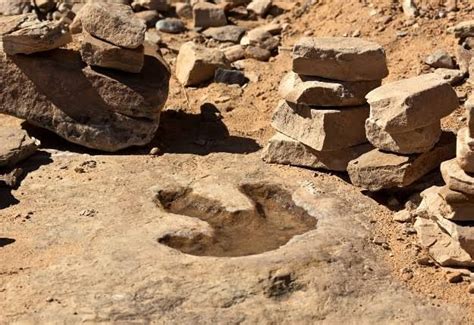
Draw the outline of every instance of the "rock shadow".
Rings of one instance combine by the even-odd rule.
[[[202,106],[200,114],[194,114],[180,111],[168,110],[162,113],[160,125],[157,135],[150,145],[158,147],[166,153],[172,153],[183,154],[187,153],[201,155],[206,155],[215,152],[237,153],[242,154],[255,152],[261,149],[260,145],[253,139],[244,137],[230,135],[228,128],[222,120],[218,110],[213,104],[207,103]]]
[[[1,248],[14,243],[15,241],[16,243],[16,240],[12,238],[4,238],[0,237],[0,248]]]

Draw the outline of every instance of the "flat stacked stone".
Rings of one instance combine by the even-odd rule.
[[[472,107],[468,102],[468,126],[459,130],[457,136],[456,158],[443,162],[440,167],[442,176],[446,184],[441,187],[434,186],[422,192],[423,201],[419,209],[416,227],[422,243],[428,250],[434,259],[442,265],[447,266],[460,266],[469,267],[474,266],[474,199],[473,150],[472,146],[474,140],[471,136],[474,132],[474,128],[472,124]],[[421,226],[431,223],[431,235],[436,234],[435,239],[449,244],[444,247],[439,246],[434,249],[429,243],[422,240],[426,235],[427,229]]]
[[[349,161],[372,149],[367,140],[365,133],[365,122],[369,115],[369,107],[365,98],[366,94],[380,85],[382,80],[388,73],[384,51],[379,44],[356,38],[327,37],[329,38],[303,38],[295,44],[293,51],[293,70],[283,78],[279,88],[281,99],[272,117],[272,125],[277,132],[263,152],[263,159],[268,162],[285,164],[339,171],[345,171]]]
[[[142,70],[144,63],[144,49],[143,44],[145,39],[146,25],[144,21],[136,17],[130,6],[121,4],[117,4],[96,2],[90,2],[81,9],[81,20],[83,35],[81,50],[81,58],[87,65],[119,70],[134,73],[138,73]]]
[[[445,136],[441,142],[442,134],[440,120],[448,115],[458,107],[457,95],[449,83],[436,74],[432,73],[386,84],[373,90],[366,95],[370,108],[370,114],[365,123],[365,128],[367,139],[376,149],[349,163],[348,171],[353,184],[372,191],[397,187],[404,187],[411,184],[440,165],[442,161],[453,158],[455,154],[455,141],[454,137]]]

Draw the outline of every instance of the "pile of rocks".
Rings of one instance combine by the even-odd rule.
[[[474,179],[473,175],[474,169],[474,101],[467,104],[468,112],[468,127],[459,130],[457,136],[457,147],[456,158],[442,163],[441,172],[446,185],[440,187],[435,185],[421,193],[423,200],[416,212],[418,216],[415,225],[421,244],[427,248],[433,259],[443,266],[459,266],[470,267],[474,266]]]
[[[153,139],[159,124],[161,110],[167,100],[170,74],[168,66],[156,52],[145,53],[143,46],[146,27],[144,22],[136,18],[128,5],[98,3],[90,3],[82,8],[80,19],[83,29],[80,53],[74,50],[75,46],[65,49],[59,49],[73,39],[66,25],[53,21],[40,21],[32,14],[0,17],[0,35],[3,49],[0,53],[0,112],[25,119],[32,124],[48,129],[71,142],[90,148],[106,151],[115,151],[136,145],[145,145]],[[33,54],[27,56],[18,54]]]
[[[353,184],[372,191],[391,188],[408,186],[432,170],[438,167],[441,162],[454,156],[455,139],[451,134],[442,132],[440,120],[456,109],[459,104],[456,93],[449,83],[438,75],[433,73],[386,84],[368,93],[366,97],[370,105],[370,115],[365,124],[366,136],[375,149],[362,155],[349,163],[348,170],[350,178]]]
[[[375,43],[357,38],[335,38],[303,38],[296,43],[293,50],[293,70],[284,77],[279,88],[279,92],[283,99],[278,105],[272,119],[272,126],[278,131],[263,151],[263,159],[267,162],[326,169],[345,172],[348,162],[371,149],[370,145],[366,144],[365,121],[370,113],[365,97],[367,93],[380,85],[383,78],[388,75],[385,53],[382,47]]]

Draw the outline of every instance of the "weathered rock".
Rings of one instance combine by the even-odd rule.
[[[304,37],[295,44],[293,51],[293,71],[299,74],[348,81],[375,80],[380,80],[388,75],[385,52],[381,46],[373,42],[357,38],[332,37],[322,38],[314,38]]]
[[[460,224],[444,218],[438,215],[435,218],[440,227],[444,230],[449,234],[451,238],[458,242],[460,247],[465,251],[472,257],[472,261],[474,262],[474,224],[473,222],[462,224]]]
[[[346,148],[367,142],[364,127],[365,120],[368,115],[368,106],[364,106],[348,107],[340,110],[334,108],[326,110],[313,109],[305,105],[296,105],[290,104],[285,101],[280,101],[272,117],[272,126],[278,131],[318,151],[331,151]]]
[[[463,73],[469,73],[469,68],[471,59],[474,57],[474,51],[465,45],[461,44],[456,47],[456,57],[459,68]]]
[[[156,24],[156,29],[159,31],[163,32],[176,34],[184,32],[186,28],[184,24],[180,19],[174,18],[164,18],[166,19],[159,20]]]
[[[402,8],[405,15],[405,16],[410,17],[416,17],[418,14],[418,10],[413,0],[402,0]]]
[[[175,6],[176,13],[178,16],[179,17],[183,19],[192,19],[193,17],[193,11],[192,6],[188,3],[176,3]]]
[[[248,80],[243,72],[236,70],[235,70],[219,68],[215,71],[215,75],[214,78],[215,82],[229,84],[237,84],[241,86],[248,82]]]
[[[150,9],[148,10],[166,11],[169,9],[169,5],[167,0],[134,0],[133,3],[143,8]]]
[[[459,23],[453,27],[452,27],[447,30],[454,34],[456,38],[459,38],[474,37],[474,20],[469,20],[471,21],[466,21]]]
[[[455,67],[455,64],[450,54],[448,53],[444,50],[438,49],[431,54],[425,58],[425,63],[430,66],[436,68],[442,68],[451,69]]]
[[[90,34],[100,39],[121,47],[133,49],[137,48],[143,44],[146,30],[146,24],[140,19],[135,16],[130,6],[118,4],[106,3],[89,3],[81,9],[81,19],[82,27]]]
[[[468,195],[474,195],[474,177],[466,173],[459,165],[456,159],[451,159],[453,160],[446,161],[441,164],[441,172],[443,179],[447,185],[451,190],[461,192]]]
[[[386,132],[391,133],[400,133],[413,130],[439,122],[440,119],[448,115],[456,109],[459,104],[455,90],[445,80],[441,79],[438,75],[431,73],[386,84],[368,93],[366,97],[370,107],[370,119]]]
[[[469,135],[471,138],[474,137],[474,95],[471,95],[466,101],[464,105],[466,109],[467,113],[467,124],[469,132]]]
[[[437,168],[442,162],[455,156],[455,138],[453,134],[447,133],[443,133],[440,142],[431,150],[422,154],[406,156],[383,152],[377,149],[371,151],[350,162],[348,166],[348,172],[352,183],[357,186],[361,187],[370,191],[378,191],[382,189],[387,189],[399,187],[405,187],[413,183],[431,171]]]
[[[144,21],[147,27],[150,28],[154,26],[160,18],[161,17],[159,13],[155,10],[146,10],[144,11],[136,12],[135,15],[138,18]]]
[[[349,162],[364,153],[372,149],[372,146],[365,144],[333,151],[317,151],[281,133],[277,132],[269,141],[269,142],[262,152],[262,158],[265,162],[296,166],[298,166],[335,171],[345,171]]]
[[[464,80],[465,76],[465,72],[462,71],[458,69],[452,69],[438,68],[433,72],[439,75],[442,79],[447,81],[450,84],[454,86],[459,84]]]
[[[436,262],[443,266],[459,266],[466,267],[474,266],[474,261],[470,255],[459,245],[459,242],[453,239],[441,229],[439,225],[435,221],[419,217],[416,220],[414,226],[417,232],[420,243],[423,247],[427,248],[430,255]]]
[[[377,148],[386,151],[403,154],[411,154],[427,152],[437,143],[441,135],[441,126],[440,121],[436,122],[431,125],[421,127],[417,129],[399,133],[385,131],[385,130],[370,118],[366,120],[365,126],[367,138],[372,145]]]
[[[279,91],[280,96],[287,101],[292,103],[319,106],[356,106],[366,104],[365,95],[375,88],[380,86],[381,82],[375,81],[342,82],[338,81],[299,75],[293,72],[289,72],[282,80],[280,84]]]
[[[146,144],[153,138],[159,123],[159,115],[168,95],[169,70],[159,57],[146,56],[143,72],[139,74],[126,74],[107,69],[84,67],[78,53],[70,50],[56,50],[32,56],[7,56],[0,54],[0,112],[22,118],[37,126],[48,129],[71,142],[91,148],[107,151],[116,151],[130,146]]]
[[[241,39],[240,44],[246,46],[253,46],[272,51],[276,49],[280,43],[280,40],[267,31],[261,28],[256,28],[251,30]]]
[[[245,48],[245,58],[250,59],[254,59],[260,61],[268,61],[270,58],[272,54],[269,50],[258,47],[253,46],[249,46]]]
[[[425,210],[430,217],[437,216],[455,221],[474,221],[474,196],[467,195],[460,192],[452,191],[446,186],[441,187],[433,186],[420,193],[425,203]]]
[[[17,188],[20,183],[22,178],[24,175],[24,170],[21,168],[14,168],[6,172],[4,172],[0,171],[0,188],[5,186],[11,188]]]
[[[203,28],[224,26],[227,25],[227,19],[224,10],[220,7],[214,4],[206,2],[199,2],[193,6],[193,11],[194,27],[199,27]]]
[[[80,52],[83,61],[89,65],[115,69],[127,72],[135,73],[139,73],[143,67],[144,61],[144,48],[143,46],[133,49],[122,48],[96,38],[87,33],[85,33]]]
[[[29,1],[21,0],[2,0],[4,1],[0,1],[0,14],[5,15],[3,16],[19,15],[27,13],[31,11],[31,6]]]
[[[71,33],[60,24],[50,21],[45,21],[41,22],[37,20],[35,14],[26,14],[26,15],[7,17],[0,17],[0,39],[2,46],[4,52],[10,55],[21,54],[31,54],[33,53],[47,51],[61,47],[72,41]]]
[[[211,38],[220,42],[226,42],[239,43],[239,42],[246,30],[242,27],[234,25],[226,25],[228,26],[214,27],[209,28],[203,32],[204,36]]]
[[[13,167],[19,162],[25,159],[34,153],[37,149],[37,145],[34,139],[30,138],[24,130],[7,127],[0,127],[0,167]]]
[[[194,86],[213,78],[216,70],[220,67],[225,68],[229,66],[224,54],[220,51],[216,49],[210,49],[196,44],[192,42],[187,42],[182,45],[177,58],[176,69],[176,75],[178,80],[185,86]]]
[[[252,0],[252,2],[247,6],[247,10],[254,13],[259,16],[263,17],[267,14],[270,9],[272,5],[272,0]]]
[[[227,60],[232,63],[233,62],[243,59],[245,56],[245,49],[240,45],[235,45],[224,49],[224,54]]]
[[[457,138],[457,147],[456,158],[459,165],[463,170],[469,173],[474,173],[474,139],[470,137],[469,132],[469,128],[463,128],[458,131]]]

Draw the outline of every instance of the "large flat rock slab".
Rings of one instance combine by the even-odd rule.
[[[309,106],[303,105],[291,105],[285,101],[280,101],[272,117],[272,126],[278,131],[318,151],[327,151],[338,150],[367,142],[365,132],[364,123],[369,114],[369,109],[367,105],[363,106],[347,107],[340,109],[332,107],[328,109],[315,109]]]
[[[382,47],[376,43],[358,38],[338,37],[322,37],[318,38],[304,37],[295,44],[293,51],[293,71],[299,74],[348,81],[373,80],[380,80],[388,75],[388,71],[385,53]]]
[[[146,56],[145,68],[142,74],[126,74],[103,69],[92,69],[81,62],[79,53],[68,50],[56,50],[32,57],[0,55],[0,112],[22,118],[35,125],[52,131],[69,141],[90,148],[108,151],[115,151],[135,145],[144,145],[152,139],[158,127],[160,112],[167,98],[170,73],[159,57]]]
[[[442,162],[455,156],[455,138],[453,134],[444,132],[439,143],[434,148],[427,152],[416,155],[399,155],[392,153],[384,152],[377,149],[371,151],[350,162],[348,166],[348,172],[352,183],[355,185],[371,191],[401,187],[405,187],[413,183],[431,171],[437,168]]]

